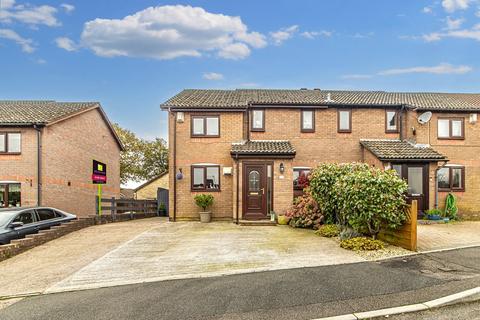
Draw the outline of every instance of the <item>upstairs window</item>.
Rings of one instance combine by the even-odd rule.
[[[192,168],[192,185],[191,187],[192,191],[220,191],[220,166],[216,165],[193,165]]]
[[[315,130],[315,111],[313,110],[302,110],[301,113],[301,132],[314,132]]]
[[[465,191],[465,167],[461,166],[453,166],[451,167],[443,167],[438,170],[438,189],[441,191]]]
[[[387,110],[386,113],[386,126],[385,128],[387,133],[398,133],[399,131],[399,123],[398,125],[399,120],[398,116],[398,112],[394,110]]]
[[[21,134],[19,133],[10,133],[0,132],[0,153],[21,153]]]
[[[338,132],[343,133],[349,133],[352,131],[351,128],[351,110],[338,110],[337,113],[337,118]]]
[[[251,113],[251,131],[265,131],[265,114],[264,110],[252,110]]]
[[[219,116],[192,116],[191,121],[192,130],[191,135],[194,137],[219,137],[220,132],[219,125]]]
[[[464,139],[464,118],[439,118],[438,121],[438,135],[437,135],[439,139]]]

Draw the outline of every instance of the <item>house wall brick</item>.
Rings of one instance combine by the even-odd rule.
[[[0,132],[21,132],[21,154],[18,155],[0,154],[0,181],[7,181],[16,182],[21,184],[21,206],[35,206],[37,202],[37,133],[34,128],[17,127],[15,128],[0,128]]]
[[[95,196],[97,192],[97,186],[91,183],[92,159],[107,163],[107,184],[103,186],[103,197],[119,197],[120,188],[120,149],[109,128],[97,109],[94,109],[42,128],[42,206],[50,206],[82,216],[87,216],[95,213]],[[30,206],[37,205],[37,142],[36,131],[32,128],[16,128],[8,131],[20,131],[22,135],[22,151],[20,155],[0,155],[0,181],[8,180],[21,182],[22,206]],[[0,131],[6,131],[3,127]]]
[[[102,185],[103,197],[108,198],[114,196],[118,198],[120,194],[120,149],[108,126],[103,119],[97,108],[60,122],[44,127],[43,146],[43,157],[42,164],[44,176],[43,181],[43,205],[51,206],[83,216],[87,216],[95,213],[95,196],[97,192],[97,186],[91,183],[92,161],[97,160],[107,164],[107,184]]]
[[[194,195],[206,192],[191,192],[191,165],[205,163],[220,165],[220,180],[221,190],[218,192],[211,192],[215,199],[211,209],[212,213],[212,218],[216,220],[231,220],[233,216],[232,209],[233,175],[223,175],[223,167],[234,167],[234,162],[230,154],[231,144],[242,140],[243,136],[243,127],[242,125],[243,113],[239,112],[229,112],[220,114],[220,137],[216,138],[191,138],[191,113],[185,113],[185,121],[182,123],[176,123],[177,131],[176,141],[177,151],[176,172],[171,172],[170,177],[170,190],[169,195],[170,199],[169,214],[173,220],[173,188],[175,176],[181,168],[184,178],[181,180],[177,180],[177,198],[176,205],[177,209],[176,216],[176,220],[198,220],[200,209],[194,204]],[[170,168],[174,168],[173,163],[173,130],[169,130],[169,140],[172,144],[169,150],[169,164]],[[173,113],[169,115],[169,123],[171,129],[175,126],[175,116]]]

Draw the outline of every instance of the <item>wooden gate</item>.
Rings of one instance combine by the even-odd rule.
[[[407,217],[407,221],[400,228],[396,230],[382,230],[378,235],[379,239],[394,245],[413,251],[417,251],[417,200],[413,200],[406,210]]]

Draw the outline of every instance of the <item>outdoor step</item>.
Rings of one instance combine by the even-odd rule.
[[[239,223],[239,225],[244,226],[276,226],[277,223],[274,220],[273,222],[269,220],[240,220]]]

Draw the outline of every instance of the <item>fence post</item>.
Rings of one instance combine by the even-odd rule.
[[[95,211],[96,215],[99,215],[99,198],[97,194],[95,197]]]
[[[111,217],[112,221],[116,221],[116,210],[115,201],[115,197],[112,197],[111,200]]]

